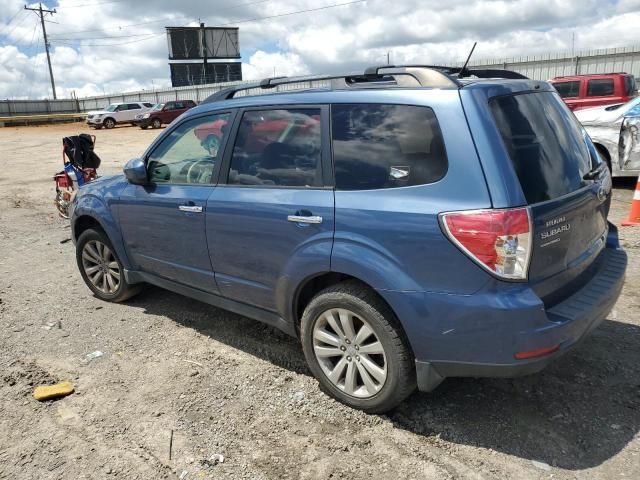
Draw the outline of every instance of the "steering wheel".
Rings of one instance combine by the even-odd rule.
[[[189,166],[186,177],[188,183],[204,183],[200,181],[200,180],[205,172],[207,168],[199,170],[195,167],[202,163],[207,163],[211,161],[206,159],[201,159],[194,162]],[[194,178],[192,178],[192,171],[194,175]]]

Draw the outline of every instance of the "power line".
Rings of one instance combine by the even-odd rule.
[[[239,20],[227,23],[217,24],[217,26],[226,26],[238,24],[277,18],[303,13],[313,12],[323,10],[360,3],[366,2],[368,0],[355,0],[353,1],[309,9],[302,10],[286,13],[262,17],[253,18],[251,19]]]
[[[28,16],[23,16],[21,20],[18,22],[14,24],[13,28],[12,28],[4,33],[2,35],[7,37],[28,18]]]
[[[57,8],[61,8],[65,9],[70,8],[91,7],[117,3],[121,3],[129,0],[113,0],[105,2],[89,3],[85,4],[67,5],[60,6]]]
[[[10,27],[9,26],[12,22],[17,16],[19,13],[23,11],[21,7],[8,21],[4,26],[6,28]]]
[[[220,24],[216,24],[216,26],[227,26],[236,24],[253,22],[294,15],[296,14],[312,12],[350,5],[366,2],[366,0],[353,0],[353,1],[308,9],[301,10],[268,16],[246,19]],[[166,34],[163,31],[162,33],[148,34],[147,37],[124,42],[103,44],[82,44],[82,46],[101,47],[124,45],[149,40],[158,36]],[[72,44],[68,42],[75,42],[75,39],[56,39],[55,42],[62,41],[61,43],[66,42],[67,46]],[[117,38],[119,37],[103,37],[106,38]],[[78,38],[77,41],[81,41],[84,39]],[[128,37],[126,36],[121,36],[120,38]]]
[[[59,35],[64,35],[80,33],[111,31],[117,29],[119,30],[131,27],[153,24],[154,23],[166,22],[189,19],[191,17],[184,16],[171,18],[166,17],[138,23],[120,25],[110,28],[106,28],[83,30],[70,31],[63,33],[50,35],[51,38],[56,37]],[[244,6],[250,6],[269,2],[274,0],[259,0],[238,4],[233,6],[217,9],[218,12],[223,11],[234,10]]]

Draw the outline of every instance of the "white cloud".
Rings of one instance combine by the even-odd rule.
[[[356,70],[373,63],[385,63],[388,51],[393,63],[448,63],[463,60],[475,40],[479,41],[474,59],[546,53],[570,49],[573,35],[578,49],[615,47],[638,43],[637,26],[640,22],[640,0],[586,0],[580,3],[561,0],[386,0],[368,0],[362,3],[254,22],[239,23],[244,78],[255,79],[275,75],[291,75]],[[262,0],[236,2],[229,0],[213,3],[154,0],[152,10],[147,2],[132,0],[103,2],[96,0],[49,0],[47,7],[58,9],[47,25],[51,38],[53,67],[60,96],[111,93],[169,85],[165,25],[196,25],[200,17],[209,25],[222,25],[246,19],[287,14],[297,10],[315,9],[347,0]],[[17,0],[0,0],[0,97],[50,97],[50,87],[37,15],[20,9],[24,5]]]

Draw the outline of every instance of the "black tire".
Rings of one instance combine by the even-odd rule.
[[[100,130],[102,127],[101,125],[97,125],[92,127],[96,130]]]
[[[103,125],[106,129],[110,129],[114,128],[116,124],[115,120],[109,117],[103,121]]]
[[[414,358],[401,326],[393,313],[382,299],[372,290],[359,282],[349,281],[332,286],[318,293],[309,303],[304,311],[301,322],[301,337],[303,350],[308,364],[324,392],[350,407],[362,410],[368,413],[384,413],[394,408],[416,389],[415,367]],[[321,367],[314,351],[313,333],[316,322],[320,320],[321,315],[331,309],[347,309],[357,316],[366,320],[384,349],[387,377],[378,392],[368,398],[359,398],[349,395],[332,383]]]
[[[124,268],[113,247],[110,241],[104,232],[99,229],[88,229],[81,234],[76,245],[76,258],[78,267],[85,283],[97,298],[111,302],[120,302],[124,301],[140,292],[142,285],[138,284],[129,284],[126,280],[124,273]],[[117,262],[119,274],[119,283],[117,288],[111,293],[106,293],[95,286],[89,278],[85,268],[85,263],[83,260],[83,252],[86,245],[91,242],[100,242],[108,247],[112,255],[113,259]]]
[[[157,129],[161,127],[162,123],[160,119],[156,118],[154,118],[151,123],[152,128]]]
[[[146,125],[140,125],[140,128],[143,129],[143,130],[148,128],[148,126]]]

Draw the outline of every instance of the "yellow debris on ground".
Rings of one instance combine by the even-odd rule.
[[[74,385],[70,382],[62,382],[57,384],[48,386],[40,386],[35,389],[33,393],[33,396],[36,400],[41,401],[64,397],[74,392]]]

